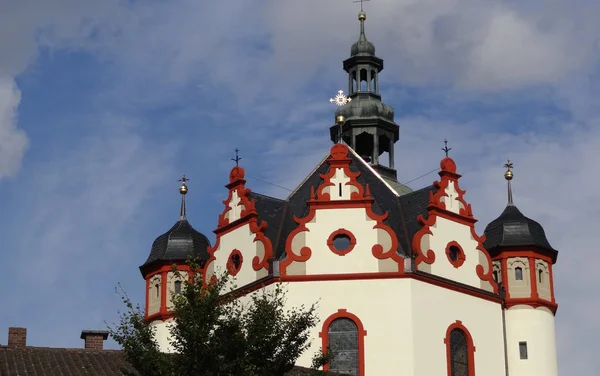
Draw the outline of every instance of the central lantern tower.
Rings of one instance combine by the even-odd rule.
[[[379,90],[379,74],[383,69],[383,60],[375,55],[375,45],[366,39],[365,26],[366,14],[361,11],[358,17],[360,24],[360,33],[359,40],[352,45],[350,57],[343,62],[343,68],[348,74],[348,92],[350,101],[336,111],[335,117],[343,116],[345,122],[342,127],[341,136],[344,142],[352,148],[380,174],[384,177],[396,181],[397,175],[394,166],[394,144],[399,138],[399,127],[394,121],[394,111],[392,107],[382,102]],[[330,128],[331,140],[335,143],[339,142],[340,133],[338,124]],[[385,152],[387,156],[387,161],[381,158]]]

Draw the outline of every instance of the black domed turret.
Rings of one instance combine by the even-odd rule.
[[[523,215],[519,209],[513,205],[508,205],[502,214],[488,225],[485,230],[486,240],[483,246],[490,252],[499,247],[536,247],[556,252],[549,243],[546,237],[543,227],[537,222]]]
[[[484,246],[493,257],[503,250],[507,250],[507,248],[529,248],[531,247],[546,251],[552,254],[553,262],[556,262],[557,252],[550,244],[545,234],[543,227],[537,222],[523,215],[519,209],[513,204],[512,195],[512,191],[510,183],[513,177],[512,168],[512,164],[509,160],[505,167],[509,168],[505,174],[505,178],[508,182],[508,205],[500,216],[487,225],[484,231],[486,238]]]
[[[186,218],[185,199],[188,189],[185,183],[188,179],[184,176],[182,179],[183,183],[180,188],[182,199],[180,218],[170,230],[156,238],[152,245],[151,251],[149,256],[145,263],[140,268],[142,274],[154,265],[165,263],[186,262],[189,258],[202,260],[206,261],[209,258],[208,249],[211,245],[209,239],[204,235],[193,228]]]

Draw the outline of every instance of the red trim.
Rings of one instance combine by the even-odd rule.
[[[550,291],[551,299],[553,303],[557,303],[556,302],[554,294],[553,274],[553,267],[552,263],[547,263],[549,269],[550,287]]]
[[[459,243],[455,241],[452,241],[447,244],[445,252],[449,262],[456,268],[458,268],[463,265],[466,259],[465,253]],[[457,254],[457,258],[456,260],[452,260],[450,256],[451,247],[455,247],[458,249]]]
[[[439,173],[441,179],[433,183],[437,190],[435,194],[430,190],[430,196],[429,203],[427,207],[428,212],[426,220],[422,215],[417,216],[417,221],[421,225],[421,229],[417,231],[412,240],[412,245],[413,251],[416,255],[415,262],[417,266],[422,262],[429,264],[433,264],[436,259],[435,252],[431,249],[425,250],[421,248],[421,243],[424,236],[433,234],[430,228],[436,224],[438,216],[469,227],[473,238],[477,243],[476,249],[485,256],[487,265],[487,272],[485,272],[486,268],[480,263],[476,266],[475,271],[480,280],[489,282],[493,289],[494,293],[498,294],[498,284],[493,278],[493,269],[492,260],[488,252],[483,246],[485,239],[485,235],[479,236],[475,230],[475,223],[478,221],[473,217],[471,205],[466,202],[463,197],[466,191],[459,188],[458,179],[462,176],[456,173],[456,163],[451,159],[447,157],[440,162],[441,171]],[[445,191],[451,183],[458,195],[455,199],[461,203],[463,207],[456,213],[447,209],[443,198],[448,196]]]
[[[169,314],[168,313],[167,306],[167,279],[168,273],[167,271],[163,271],[162,273],[161,271],[161,303],[159,312],[163,315]]]
[[[210,256],[206,263],[206,267],[216,259],[214,253],[219,249],[221,237],[228,233],[245,225],[248,224],[251,232],[254,236],[253,242],[262,242],[264,250],[264,255],[262,258],[258,256],[253,257],[252,262],[252,266],[255,271],[262,269],[269,270],[269,261],[272,257],[273,253],[273,249],[271,241],[265,234],[268,225],[266,221],[259,221],[258,214],[256,210],[254,200],[249,198],[251,190],[245,187],[245,173],[243,168],[236,166],[232,168],[229,177],[230,183],[225,186],[229,189],[228,198],[222,202],[226,206],[219,216],[217,228],[213,231],[216,235],[216,240],[214,246],[207,248]],[[225,216],[231,209],[231,202],[233,195],[235,191],[240,201],[237,205],[244,207],[240,212],[240,217],[232,222]]]
[[[365,352],[364,337],[368,334],[361,321],[357,316],[349,312],[345,309],[338,309],[338,311],[330,316],[324,321],[321,332],[319,333],[319,337],[322,338],[322,346],[323,352],[327,352],[329,341],[328,328],[335,319],[345,318],[352,320],[357,327],[358,333],[358,356],[359,376],[365,376]],[[329,370],[329,365],[325,365],[324,370]]]
[[[541,254],[536,250],[521,248],[509,248],[511,249],[501,250],[494,258],[494,260],[500,260],[502,268],[503,281],[506,291],[506,307],[509,308],[518,305],[528,305],[534,308],[545,307],[555,314],[557,310],[558,306],[555,300],[552,267],[552,259],[551,255]],[[530,272],[529,279],[530,277],[531,298],[511,298],[509,282],[508,281],[508,258],[526,258],[529,265]],[[545,261],[549,269],[550,287],[550,301],[540,298],[537,289],[537,271],[536,260]]]
[[[150,278],[146,278],[145,281],[146,288],[145,305],[145,309],[144,314],[146,317],[149,309],[149,297],[150,291],[149,293],[150,287]]]
[[[503,259],[500,259],[501,264],[502,282],[506,292],[506,299],[510,299],[510,293],[508,277],[508,273],[507,260],[506,258],[501,258]]]
[[[540,298],[511,298],[509,301],[507,298],[505,305],[507,309],[519,305],[526,305],[530,306],[534,308],[545,307],[551,311],[554,315],[556,313],[558,306],[557,304],[548,301]]]
[[[466,327],[464,327],[461,321],[457,319],[457,321],[449,326],[446,332],[446,335],[444,339],[444,343],[446,344],[447,362],[447,368],[448,376],[452,376],[451,363],[451,352],[450,335],[452,331],[456,329],[460,330],[464,333],[466,340],[467,344],[468,360],[468,376],[475,376],[475,370],[474,353],[476,350],[473,339],[470,333]]]
[[[329,237],[327,241],[327,245],[332,252],[338,255],[343,256],[351,252],[354,248],[356,244],[356,239],[352,232],[345,229],[340,228],[332,233]],[[339,235],[346,236],[350,239],[350,244],[348,248],[344,250],[339,250],[335,248],[334,243],[334,239]]]
[[[371,273],[355,273],[333,274],[301,275],[283,275],[278,279],[282,282],[305,282],[328,281],[357,280],[388,279],[413,278],[422,282],[427,283],[453,291],[461,293],[497,303],[501,302],[502,298],[474,287],[470,288],[460,285],[433,278],[428,275],[420,274],[396,272],[375,272]]]
[[[529,256],[528,260],[530,267],[530,277],[531,293],[531,297],[534,299],[538,299],[539,295],[537,287],[537,268],[535,258]]]
[[[238,249],[234,249],[230,254],[227,260],[226,267],[230,275],[233,276],[237,275],[241,269],[241,268],[243,264],[243,256],[239,250]],[[234,255],[238,255],[240,259],[240,262],[238,267],[236,268],[233,262],[233,257]]]
[[[306,225],[314,219],[317,210],[326,209],[363,208],[370,219],[377,222],[373,229],[379,229],[388,233],[391,239],[391,246],[385,250],[381,244],[372,245],[371,252],[378,259],[385,259],[390,258],[398,263],[398,272],[404,272],[403,259],[397,252],[398,242],[395,232],[388,226],[383,223],[389,214],[378,215],[372,211],[374,201],[368,185],[362,186],[356,179],[361,173],[351,171],[350,166],[352,161],[348,156],[348,147],[342,144],[335,144],[331,149],[330,156],[327,162],[330,166],[328,173],[320,175],[324,182],[317,189],[311,188],[311,194],[308,201],[309,213],[303,218],[294,217],[294,221],[299,225],[286,237],[286,258],[280,262],[281,275],[287,275],[287,267],[293,262],[305,262],[313,255],[310,247],[304,246],[296,250],[292,248],[292,241],[297,234],[309,230]],[[350,180],[344,184],[354,186],[357,190],[350,195],[350,199],[340,200],[332,200],[329,193],[324,190],[334,185],[331,181],[339,168],[343,169],[344,173]]]
[[[165,261],[162,263],[156,265],[154,269],[145,275],[146,285],[146,294],[145,315],[144,319],[148,321],[160,320],[164,321],[172,317],[173,317],[172,312],[168,310],[166,302],[167,301],[168,277],[168,273],[173,271],[173,264],[175,264],[178,271],[183,272],[191,273],[190,265]],[[148,315],[150,296],[149,298],[150,290],[150,280],[159,273],[161,277],[161,301],[159,311],[151,315]],[[197,271],[203,274],[205,273],[205,269],[201,269]]]

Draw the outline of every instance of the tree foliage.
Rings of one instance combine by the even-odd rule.
[[[190,261],[191,278],[185,278],[180,294],[173,297],[173,320],[169,327],[174,354],[160,353],[156,340],[155,328],[144,320],[144,313],[139,305],[134,305],[124,291],[121,297],[127,309],[119,314],[120,322],[109,329],[112,336],[123,347],[125,358],[137,372],[123,371],[125,375],[160,376],[196,375],[201,376],[280,376],[292,369],[297,359],[309,346],[309,332],[318,322],[315,303],[309,307],[302,306],[285,310],[285,291],[280,284],[273,284],[240,300],[234,294],[235,287],[226,272],[206,286],[198,265]],[[328,362],[328,356],[320,352],[313,359],[314,374],[321,374],[316,370]],[[174,273],[180,273],[174,268]]]

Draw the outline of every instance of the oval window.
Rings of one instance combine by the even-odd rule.
[[[459,257],[460,251],[458,247],[456,246],[450,246],[449,251],[449,258],[453,261],[457,261]]]
[[[341,252],[346,251],[351,247],[351,240],[349,236],[344,234],[337,234],[333,239],[333,245],[334,249]]]

